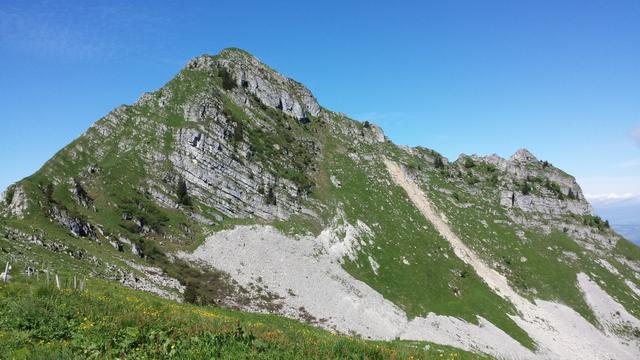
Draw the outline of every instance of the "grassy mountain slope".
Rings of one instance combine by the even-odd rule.
[[[293,359],[306,358],[329,359],[421,359],[434,358],[457,359],[480,359],[481,357],[444,346],[414,342],[373,342],[339,336],[277,316],[252,314],[172,302],[101,280],[90,280],[85,291],[73,290],[69,287],[59,290],[44,278],[21,278],[0,289],[0,354],[6,359],[71,358],[197,359],[208,358],[241,359]],[[71,285],[67,276],[61,282]]]
[[[363,223],[370,232],[347,244],[349,233],[334,235],[348,247],[340,265],[355,279],[362,281],[406,313],[409,319],[438,314],[478,324],[485,318],[529,350],[539,346],[512,318],[518,314],[513,305],[490,288],[469,264],[457,257],[449,243],[418,210],[401,187],[394,184],[383,163],[386,158],[401,164],[424,191],[461,240],[495,270],[506,276],[512,288],[525,298],[554,301],[569,306],[598,328],[604,329],[577,283],[577,274],[585,272],[636,318],[640,315],[640,250],[611,230],[605,222],[593,215],[573,177],[523,151],[510,158],[464,156],[451,164],[434,150],[402,148],[388,141],[376,125],[356,121],[321,107],[305,86],[280,75],[242,50],[228,49],[215,56],[204,55],[193,60],[162,88],[142,96],[135,104],[118,107],[48,161],[38,172],[9,187],[0,201],[0,227],[3,231],[1,260],[13,263],[13,274],[33,271],[44,277],[46,271],[119,282],[128,286],[196,304],[274,313],[281,312],[289,295],[273,292],[257,276],[254,284],[243,285],[230,273],[175,257],[176,253],[196,250],[210,234],[242,224],[271,225],[285,233],[318,235],[334,226]],[[41,289],[29,296],[27,282],[8,288],[6,302],[35,302],[39,308],[60,297],[90,308],[91,300]],[[287,344],[275,346],[274,355],[281,351],[309,355],[310,350]],[[331,352],[336,343],[330,341],[310,357],[341,356]],[[128,291],[99,281],[100,287],[127,297]],[[615,330],[634,339],[640,331],[632,326]],[[243,340],[228,352],[256,351]],[[367,343],[348,349],[364,354],[375,346]],[[16,349],[27,338],[12,337]],[[246,316],[217,310],[235,319]],[[294,323],[276,321],[272,328]],[[320,339],[329,335],[313,330]],[[117,316],[107,310],[99,316]]]

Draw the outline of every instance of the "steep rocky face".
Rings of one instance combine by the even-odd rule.
[[[549,216],[560,215],[568,213],[579,215],[592,215],[592,208],[585,198],[580,187],[576,182],[575,178],[556,168],[546,161],[538,160],[532,153],[525,149],[520,149],[508,160],[495,155],[483,157],[474,157],[479,161],[496,166],[500,170],[509,175],[509,181],[502,185],[502,189],[500,194],[501,204],[506,207],[515,207],[530,213],[541,213]]]
[[[0,196],[1,209],[18,218],[22,219],[28,207],[28,202],[27,195],[24,191],[22,187],[18,185],[19,186],[12,186],[5,191]]]
[[[581,355],[579,349],[620,354],[620,358],[639,353],[635,318],[640,317],[640,251],[609,228],[606,222],[595,216],[574,178],[523,149],[510,157],[463,155],[451,162],[434,150],[393,145],[376,124],[358,122],[321,107],[307,88],[273,70],[242,50],[228,49],[215,56],[203,55],[192,60],[165,86],[109,113],[44,165],[40,171],[10,187],[0,199],[1,248],[23,267],[40,270],[56,266],[119,282],[166,297],[261,312],[278,313],[336,331],[374,337],[434,341],[500,357],[570,358]],[[577,341],[570,323],[577,323],[590,337]],[[627,322],[606,314],[602,306],[622,313]]]
[[[216,59],[215,65],[211,63],[211,58],[202,57],[192,60],[186,67],[210,69],[214,66],[222,67],[229,72],[233,81],[237,87],[242,87],[255,96],[264,104],[274,109],[280,109],[286,114],[299,120],[308,119],[308,116],[319,117],[321,109],[314,96],[301,84],[280,75],[272,70],[252,56],[242,51],[222,51],[220,58]]]
[[[76,203],[88,209],[89,193],[118,192],[114,185],[120,185],[135,193],[134,202],[141,212],[147,211],[141,203],[151,201],[150,207],[177,209],[194,222],[211,225],[226,217],[287,220],[292,214],[314,215],[314,200],[307,195],[314,186],[314,174],[323,155],[321,138],[335,134],[353,138],[354,144],[385,142],[385,137],[380,128],[373,124],[358,126],[343,116],[322,110],[308,88],[275,72],[242,50],[228,49],[215,56],[204,55],[194,59],[169,83],[157,91],[145,94],[133,105],[119,107],[99,121],[78,139],[46,164],[40,172],[25,182],[39,192],[39,209],[43,203],[57,202],[57,194],[67,198],[68,193],[58,189],[66,183],[72,184],[70,191]],[[15,216],[22,218],[29,202],[21,185],[12,188],[8,209]],[[70,220],[66,208],[46,205],[56,210],[47,214],[74,233],[89,234],[81,229],[82,219]],[[131,199],[105,199],[92,205],[94,214],[102,206],[124,208]],[[122,210],[122,219],[144,225],[145,219]],[[175,190],[183,181],[187,198],[180,199]],[[82,190],[84,199],[77,194],[78,189]]]
[[[172,83],[154,93],[146,94],[131,108],[112,113],[94,127],[104,142],[125,123],[134,121],[137,127],[148,130],[150,135],[165,140],[160,146],[150,146],[143,150],[142,164],[151,175],[144,187],[160,205],[179,208],[179,200],[172,195],[180,179],[186,181],[189,194],[205,211],[197,219],[220,220],[221,216],[244,217],[256,216],[265,219],[286,219],[295,212],[310,213],[303,204],[309,185],[304,173],[313,171],[312,159],[304,156],[321,151],[309,128],[316,128],[321,120],[315,119],[312,125],[308,117],[320,115],[320,108],[311,94],[303,86],[277,74],[246,53],[238,50],[228,50],[215,57],[202,56],[191,61]],[[117,145],[120,152],[133,150],[126,142]],[[285,137],[276,137],[280,128],[288,129]],[[193,81],[202,81],[201,87],[192,88]],[[156,120],[157,116],[167,118],[163,123]]]

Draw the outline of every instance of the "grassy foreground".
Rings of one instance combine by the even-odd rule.
[[[33,278],[24,278],[0,285],[0,358],[13,359],[57,359],[82,358],[105,359],[117,358],[138,359],[298,359],[306,358],[327,359],[477,359],[482,358],[453,348],[418,342],[375,342],[340,336],[278,316],[253,314],[208,307],[201,307],[173,302],[107,282],[92,279],[84,292],[67,289],[59,290]]]

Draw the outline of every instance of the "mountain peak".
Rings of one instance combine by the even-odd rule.
[[[229,47],[220,51],[219,55],[221,56],[230,55],[239,55],[248,57],[252,58],[256,58],[252,54],[245,50],[239,48],[233,47]]]
[[[537,161],[537,158],[528,150],[524,148],[520,148],[522,149],[519,149],[512,155],[511,160],[516,161],[524,162],[528,162]]]
[[[220,51],[215,57],[221,60],[226,60],[235,63],[258,67],[267,70],[271,72],[276,72],[270,68],[256,57],[252,54],[242,49],[230,47],[231,48],[226,48]]]
[[[226,79],[222,86],[228,91],[243,90],[254,96],[265,105],[273,109],[281,110],[286,114],[304,122],[311,116],[316,117],[320,115],[321,108],[311,91],[298,82],[282,75],[259,60],[254,56],[243,50],[235,48],[228,48],[223,50],[217,56],[202,55],[193,59],[186,64],[186,69],[194,69],[212,72]]]

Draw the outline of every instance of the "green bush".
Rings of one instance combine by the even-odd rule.
[[[414,171],[421,171],[422,169],[420,164],[416,159],[412,158],[411,158],[406,162],[406,166],[409,170]]]
[[[464,161],[464,167],[468,169],[472,168],[476,165],[474,160],[470,157],[466,157]]]
[[[561,188],[559,184],[550,180],[547,178],[544,183],[545,188],[554,193],[557,198],[561,200],[564,200],[564,195],[561,190]]]
[[[481,181],[480,180],[475,174],[470,173],[469,172],[465,178],[465,182],[470,185],[474,185]]]
[[[525,180],[517,184],[517,188],[523,195],[527,195],[531,194],[532,190],[532,189],[528,181]]]
[[[498,185],[499,181],[499,176],[497,173],[493,173],[488,177],[487,181],[488,185],[492,187],[496,187]]]
[[[15,193],[15,186],[12,186],[8,188],[5,196],[5,201],[6,205],[10,205],[12,203]]]
[[[122,214],[138,220],[142,223],[143,226],[146,225],[151,229],[157,232],[162,232],[163,227],[169,220],[168,216],[154,203],[141,196],[137,198],[129,198],[121,200],[119,207]],[[131,232],[136,233],[140,231],[140,228],[129,223],[125,223],[120,226]]]
[[[590,215],[584,215],[582,219],[582,223],[585,225],[589,226],[594,227],[602,231],[610,228],[610,225],[608,220],[604,220],[598,216]]]

